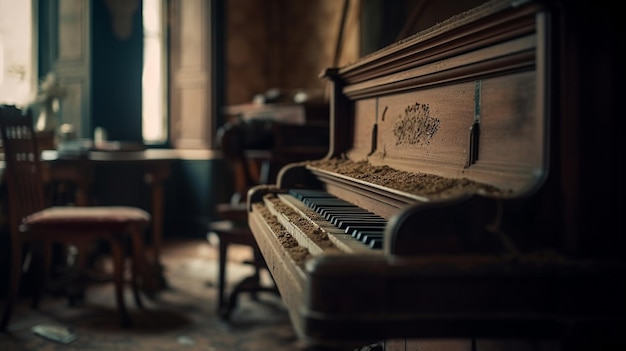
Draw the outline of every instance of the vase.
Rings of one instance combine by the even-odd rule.
[[[57,128],[58,122],[57,110],[58,108],[58,103],[57,99],[51,99],[45,101],[42,105],[36,122],[35,129],[38,132],[55,132]]]

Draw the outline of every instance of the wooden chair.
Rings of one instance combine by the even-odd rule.
[[[13,106],[0,106],[0,129],[4,152],[5,168],[3,174],[8,196],[9,228],[11,239],[11,258],[10,278],[5,307],[0,326],[2,332],[7,329],[19,290],[24,256],[24,252],[29,252],[38,259],[30,262],[42,262],[37,271],[45,274],[40,279],[36,279],[37,287],[34,293],[32,307],[37,308],[41,292],[48,279],[51,260],[52,243],[74,244],[78,247],[87,247],[102,241],[110,244],[113,266],[113,277],[117,307],[122,327],[132,324],[124,300],[126,253],[125,247],[129,242],[132,252],[131,281],[135,302],[138,307],[143,307],[139,291],[140,280],[144,272],[143,234],[151,220],[149,214],[142,209],[124,206],[90,206],[86,207],[66,206],[58,206],[48,207],[45,201],[43,176],[41,172],[40,153],[33,128],[31,114],[20,110]]]
[[[254,175],[249,162],[245,156],[242,130],[235,124],[228,124],[220,129],[218,136],[219,144],[227,163],[232,171],[235,190],[228,203],[221,203],[216,206],[216,212],[219,220],[209,223],[208,240],[212,234],[218,237],[219,243],[218,274],[218,291],[217,310],[221,318],[228,319],[231,313],[236,306],[239,293],[250,292],[256,299],[256,293],[265,291],[276,293],[276,286],[265,286],[261,284],[260,270],[266,267],[265,263],[247,222],[246,195],[248,189],[259,182],[258,177]],[[237,283],[232,289],[228,298],[225,295],[225,290],[227,255],[229,246],[234,244],[248,246],[253,249],[253,260],[245,262],[254,266],[254,273]]]

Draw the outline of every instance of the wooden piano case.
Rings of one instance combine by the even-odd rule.
[[[608,249],[581,247],[576,238],[590,238],[571,222],[586,223],[572,215],[572,207],[583,208],[564,171],[572,167],[568,144],[575,116],[565,117],[564,97],[573,90],[562,81],[563,67],[555,64],[563,55],[555,7],[541,2],[491,1],[345,67],[328,69],[324,76],[332,81],[330,151],[324,159],[292,164],[282,169],[275,186],[256,187],[248,194],[249,222],[300,337],[314,345],[357,345],[378,340],[413,338],[502,338],[556,340],[562,348],[589,344],[599,332],[615,341],[626,324],[626,273],[623,258],[611,245],[625,242],[616,235],[601,235]],[[381,252],[324,253],[308,256],[304,263],[297,261],[279,237],[292,229],[274,229],[258,209],[268,194],[280,194],[291,188],[320,189],[388,219]],[[423,173],[454,181],[453,190],[426,194],[407,190]],[[405,177],[399,184],[375,176],[391,169]],[[350,167],[367,171],[355,173],[341,170]],[[467,191],[466,183],[480,184]]]

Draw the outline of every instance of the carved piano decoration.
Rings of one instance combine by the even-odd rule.
[[[571,208],[586,209],[581,189],[565,186],[571,175],[564,174],[574,158],[564,147],[572,129],[559,104],[573,90],[558,83],[561,66],[556,65],[558,36],[553,30],[557,17],[548,6],[536,2],[491,1],[340,69],[329,69],[322,75],[332,81],[330,151],[325,158],[292,164],[282,168],[275,185],[254,187],[248,194],[249,223],[300,338],[314,345],[357,346],[373,341],[406,338],[504,338],[556,340],[572,346],[571,338],[591,337],[599,330],[613,337],[625,325],[626,295],[623,255],[612,249],[588,251],[574,243],[590,236],[577,233],[588,228],[587,219],[573,218]],[[625,243],[618,235],[600,235],[607,245]]]

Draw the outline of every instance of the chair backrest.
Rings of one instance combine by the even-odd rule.
[[[227,123],[218,130],[218,144],[225,158],[233,173],[234,193],[231,198],[231,204],[235,205],[237,203],[246,201],[247,190],[258,183],[253,174],[245,154],[245,132],[241,124],[233,123]]]
[[[26,216],[42,209],[46,206],[40,160],[40,154],[37,144],[37,139],[33,127],[33,123],[30,110],[23,111],[13,106],[0,106],[0,131],[4,152],[5,167],[3,176],[7,191],[11,232],[16,233],[22,219]]]

